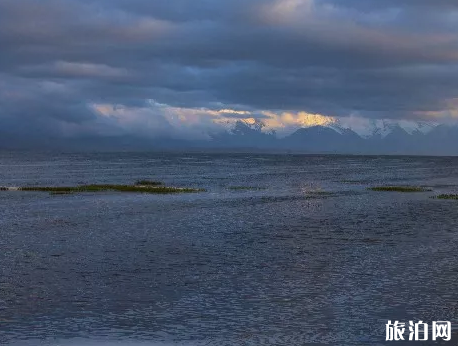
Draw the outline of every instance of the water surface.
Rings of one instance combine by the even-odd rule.
[[[138,179],[149,178],[174,186],[205,188],[207,192],[194,194],[156,195],[117,193],[88,193],[58,196],[37,192],[0,192],[0,345],[39,346],[254,345],[384,345],[386,320],[415,321],[449,320],[457,324],[458,280],[458,201],[431,200],[433,194],[458,192],[458,158],[219,154],[143,153],[68,154],[0,152],[0,186],[67,185],[93,183],[131,183]],[[381,184],[430,186],[435,191],[427,193],[397,193],[368,191],[367,187]]]

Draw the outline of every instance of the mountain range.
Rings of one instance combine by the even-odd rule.
[[[210,139],[191,140],[172,138],[166,135],[160,138],[148,138],[131,135],[117,136],[88,136],[71,138],[30,136],[27,140],[18,142],[14,135],[0,132],[0,149],[35,149],[71,151],[164,151],[168,150],[217,151],[277,152],[323,154],[328,153],[336,154],[415,155],[458,155],[458,125],[435,124],[426,122],[378,120],[371,122],[369,126],[347,126],[336,121],[327,125],[315,126],[300,128],[285,136],[279,136],[273,131],[267,131],[261,122],[250,123],[240,120],[225,130],[210,135]]]
[[[373,122],[370,127],[356,128],[346,127],[337,122],[324,126],[313,126],[299,129],[282,138],[278,138],[274,133],[264,133],[257,124],[250,125],[239,120],[234,128],[213,137],[213,144],[218,147],[222,146],[238,148],[243,147],[249,147],[315,153],[369,154],[432,155],[458,155],[458,125],[449,125],[424,122],[379,120]]]

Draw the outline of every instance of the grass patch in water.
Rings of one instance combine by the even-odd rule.
[[[78,187],[54,187],[34,186],[28,186],[26,187],[19,187],[18,190],[21,191],[37,191],[41,192],[60,193],[68,193],[77,192],[79,191]]]
[[[430,198],[437,199],[447,199],[458,200],[458,194],[439,194],[441,195],[433,196]]]
[[[407,192],[405,193],[414,192],[428,192],[433,190],[426,188],[422,187],[408,186],[380,186],[378,187],[372,187],[368,188],[369,190],[376,191],[400,192]]]
[[[139,180],[135,182],[135,185],[140,186],[158,186],[163,185],[163,183],[158,181],[144,180]]]
[[[68,186],[64,187],[31,186],[25,187],[21,187],[17,190],[24,191],[31,191],[48,192],[54,194],[64,194],[82,192],[99,192],[110,191],[123,192],[140,193],[161,194],[184,193],[202,192],[206,190],[201,189],[158,186],[117,185],[113,184],[92,184],[90,185],[83,185],[71,187]]]
[[[338,195],[334,192],[325,191],[319,190],[321,191],[307,191],[306,194],[305,199],[324,199],[337,196]]]
[[[372,244],[375,243],[382,243],[383,241],[382,239],[374,238],[365,238],[361,240],[364,243]]]
[[[181,192],[184,193],[204,191],[202,189],[186,188],[169,187],[161,186],[143,186],[121,185],[108,185],[84,185],[80,187],[84,191],[94,192],[103,191],[108,191],[131,192],[153,193],[160,194],[177,193]]]

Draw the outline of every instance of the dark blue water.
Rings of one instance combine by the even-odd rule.
[[[145,154],[141,153],[67,154],[1,152],[0,157],[0,185],[13,187],[31,185],[68,185],[88,183],[130,183],[143,178],[160,180],[172,186],[205,188],[207,192],[193,194],[153,195],[108,192],[67,195],[14,191],[0,192],[0,345],[68,346],[228,345],[391,345],[385,339],[386,320],[415,321],[449,320],[455,327],[458,322],[458,201],[430,199],[435,194],[458,192],[458,159],[453,158],[216,154]],[[421,193],[372,192],[366,188],[382,184],[430,186],[434,191]]]

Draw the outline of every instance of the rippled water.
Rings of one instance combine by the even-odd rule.
[[[0,186],[67,185],[87,183],[131,183],[137,179],[148,178],[164,181],[167,185],[206,188],[207,192],[194,194],[156,195],[114,193],[89,193],[57,196],[36,192],[0,192],[0,345],[102,346],[193,345],[384,345],[386,320],[417,321],[449,320],[457,324],[458,284],[458,201],[436,200],[428,197],[441,192],[458,192],[458,158],[261,155],[237,154],[40,154],[0,152]],[[434,192],[412,194],[368,191],[367,187],[381,184],[431,186]],[[255,187],[259,189],[234,189],[230,187]]]

